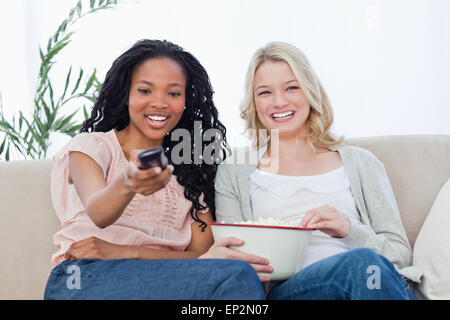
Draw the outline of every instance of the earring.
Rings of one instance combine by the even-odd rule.
[[[186,106],[184,106],[184,110],[186,110]]]

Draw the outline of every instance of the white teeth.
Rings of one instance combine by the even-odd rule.
[[[288,112],[273,114],[273,118],[281,118],[289,116],[294,114],[294,112],[292,111],[288,111]]]
[[[158,116],[154,115],[150,115],[146,117],[154,121],[164,121],[168,119],[168,117]]]

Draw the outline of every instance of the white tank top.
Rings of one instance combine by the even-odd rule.
[[[349,180],[342,166],[332,171],[322,174],[311,176],[289,176],[267,173],[257,169],[250,175],[250,202],[255,219],[272,217],[287,222],[299,224],[307,211],[325,205],[333,206],[339,212],[347,216],[354,223],[361,224],[361,220],[351,193]],[[340,239],[332,237],[316,229],[312,234],[310,242],[306,252],[302,268],[322,259],[345,251],[349,249]]]

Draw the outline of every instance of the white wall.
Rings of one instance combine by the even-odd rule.
[[[243,94],[243,79],[251,55],[259,47],[270,41],[287,41],[299,47],[305,52],[330,96],[335,112],[335,132],[349,137],[397,134],[450,134],[450,93],[449,86],[450,64],[450,0],[251,0],[202,0],[142,1],[125,0],[115,11],[104,12],[85,18],[78,26],[72,42],[58,58],[53,77],[62,87],[69,65],[82,66],[85,70],[98,69],[99,78],[104,77],[113,60],[137,40],[142,38],[165,39],[175,42],[194,54],[209,72],[216,93],[215,99],[222,121],[227,127],[231,144],[242,145],[248,143],[240,134],[243,129],[243,122],[238,120],[239,104]],[[33,0],[11,1],[0,1],[0,28],[2,49],[0,53],[0,90],[6,115],[11,114],[18,108],[30,110],[39,64],[38,45],[43,46],[76,1]],[[49,157],[68,140],[64,137],[56,137]]]

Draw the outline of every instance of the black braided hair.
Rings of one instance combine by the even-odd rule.
[[[125,106],[128,99],[131,81],[131,76],[135,68],[150,58],[166,57],[178,62],[186,74],[186,107],[181,118],[172,131],[181,128],[187,130],[192,138],[194,137],[194,122],[201,123],[202,132],[212,128],[221,134],[212,141],[220,146],[221,154],[210,153],[213,158],[223,160],[226,156],[225,150],[230,150],[226,141],[226,129],[218,118],[218,113],[212,98],[213,92],[209,77],[205,69],[193,55],[185,51],[179,46],[165,40],[149,40],[145,39],[137,42],[127,51],[114,61],[106,76],[97,100],[93,107],[90,118],[84,122],[80,132],[105,132],[115,129],[119,131],[125,129],[128,125],[130,120],[128,110]],[[198,217],[198,210],[209,209],[215,221],[215,198],[214,181],[218,163],[214,161],[195,161],[191,153],[192,163],[173,164],[178,183],[184,187],[184,196],[194,204],[190,210],[191,217],[200,223],[203,232],[208,225]],[[163,139],[163,147],[170,161],[171,150],[179,142],[171,140],[170,134]],[[203,192],[206,206],[201,205],[199,199]],[[202,140],[202,153],[210,142]],[[194,138],[189,141],[194,152]]]

